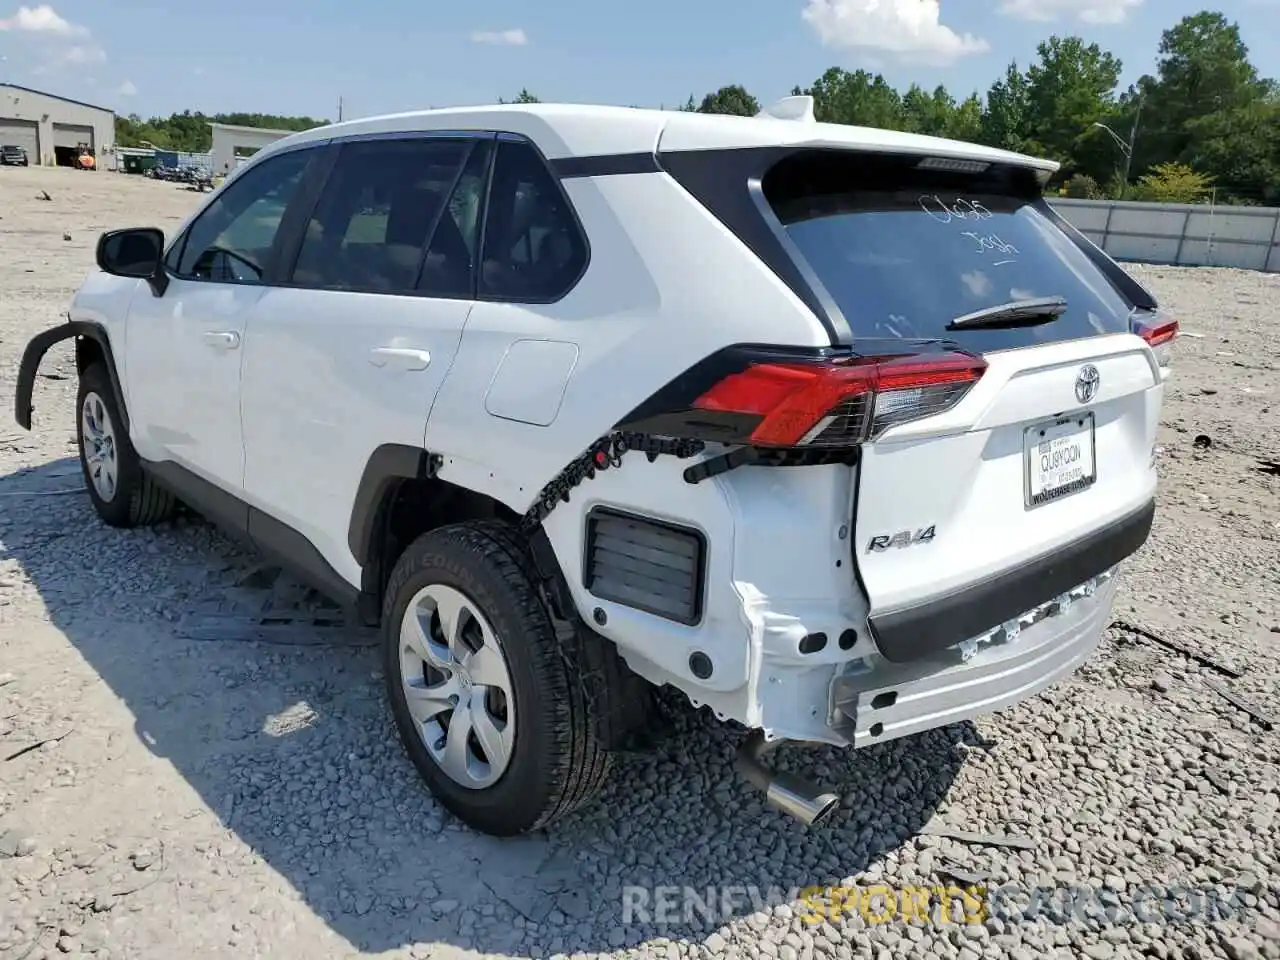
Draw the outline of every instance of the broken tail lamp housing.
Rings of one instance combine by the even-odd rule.
[[[1169,368],[1172,357],[1172,345],[1179,335],[1179,325],[1177,321],[1161,314],[1147,320],[1134,322],[1133,329],[1149,346],[1155,354],[1158,364],[1162,368]]]
[[[722,379],[694,402],[694,409],[757,417],[746,443],[761,448],[848,448],[873,440],[894,426],[936,415],[956,406],[988,368],[983,358],[963,353],[948,353],[936,356],[830,358],[811,362],[760,362]]]

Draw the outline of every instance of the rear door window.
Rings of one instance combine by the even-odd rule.
[[[1127,331],[1131,304],[1068,235],[1051,220],[1038,189],[1025,172],[979,175],[919,169],[919,159],[829,152],[787,158],[770,171],[764,182],[765,195],[793,245],[846,318],[856,339],[950,339],[982,352]],[[1053,322],[1012,329],[946,330],[953,318],[1010,302],[1044,297],[1063,297],[1068,309]]]
[[[374,140],[344,144],[305,231],[292,276],[293,284],[319,289],[405,294],[416,290],[427,244],[474,142],[466,138]],[[464,276],[470,276],[470,263],[464,259],[453,266]]]
[[[479,291],[482,298],[534,303],[553,302],[566,294],[583,274],[588,258],[587,241],[565,194],[534,147],[524,142],[502,141],[495,159],[486,217]]]

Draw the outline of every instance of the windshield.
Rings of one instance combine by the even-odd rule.
[[[918,159],[830,153],[787,160],[770,171],[764,182],[765,194],[793,244],[844,314],[856,338],[952,339],[981,352],[1126,331],[1131,305],[1074,241],[1054,224],[1034,182],[1006,174],[981,176],[918,170]],[[952,319],[999,305],[1046,297],[1063,297],[1068,307],[1052,322],[1012,329],[945,329]]]

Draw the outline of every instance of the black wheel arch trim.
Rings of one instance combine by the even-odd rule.
[[[15,387],[15,419],[23,429],[30,430],[32,423],[34,382],[40,365],[47,351],[55,344],[67,339],[83,337],[94,341],[100,346],[106,362],[114,396],[126,435],[129,430],[129,417],[109,335],[103,326],[95,322],[68,319],[64,323],[35,335],[28,343],[20,361]]]
[[[1006,571],[957,592],[916,605],[874,614],[869,618],[870,631],[882,655],[891,662],[904,663],[923,658],[978,635],[1048,601],[1102,573],[1134,554],[1148,539],[1155,513],[1155,499],[1079,541],[1035,558],[1012,571]]]
[[[358,486],[351,511],[348,534],[348,544],[354,559],[368,570],[376,558],[372,555],[377,539],[377,533],[386,518],[387,494],[399,481],[409,479],[428,479],[436,475],[442,458],[421,447],[393,443],[381,445],[374,450],[367,461]]]

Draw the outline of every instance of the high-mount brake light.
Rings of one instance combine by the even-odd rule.
[[[1179,325],[1177,321],[1161,315],[1151,322],[1135,322],[1134,331],[1145,340],[1155,353],[1159,366],[1168,368],[1171,358],[1171,347],[1179,333]]]
[[[935,356],[914,355],[899,357],[838,358],[809,362],[756,362],[740,372],[727,376],[701,395],[692,405],[698,410],[760,417],[747,441],[758,447],[851,447],[875,438],[890,427],[943,412],[956,404],[984,374],[987,364],[982,358],[958,352]]]

